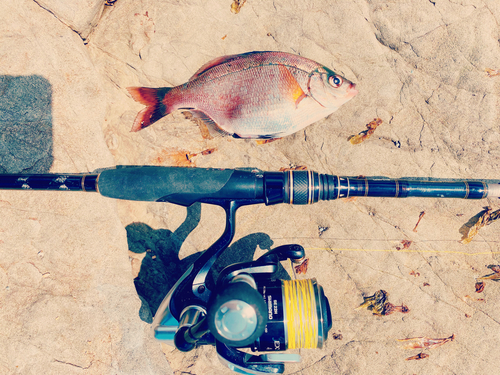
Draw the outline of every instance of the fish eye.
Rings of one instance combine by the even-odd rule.
[[[334,87],[337,88],[341,86],[343,82],[342,78],[338,76],[334,75],[333,75],[329,77],[329,84]]]

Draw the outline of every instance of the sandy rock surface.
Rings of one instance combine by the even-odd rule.
[[[0,5],[0,172],[85,172],[117,164],[187,165],[203,167],[253,167],[270,170],[299,165],[323,173],[354,176],[419,177],[466,179],[499,179],[500,162],[499,95],[500,77],[494,74],[500,67],[500,4],[493,0],[387,2],[383,1],[247,1],[237,14],[231,12],[231,1],[120,1],[106,7],[103,2],[35,2],[9,0]],[[500,263],[499,223],[488,225],[467,245],[460,243],[464,225],[487,205],[499,209],[498,200],[469,200],[360,198],[353,201],[322,202],[312,206],[250,206],[238,210],[235,243],[227,254],[234,261],[247,260],[281,244],[298,243],[305,247],[310,260],[307,273],[296,278],[316,278],[323,287],[332,307],[333,327],[323,349],[301,350],[302,363],[286,365],[287,374],[487,374],[497,367],[500,314],[500,284],[488,280],[481,295],[475,292],[476,278],[492,272],[485,266]],[[163,295],[195,255],[215,241],[225,228],[222,209],[201,204],[188,209],[164,203],[116,202],[92,194],[4,192],[0,194],[0,333],[0,372],[11,373],[231,374],[218,361],[214,348],[203,347],[186,354],[152,340],[149,324]],[[359,94],[333,114],[298,133],[262,146],[251,140],[226,138],[202,139],[198,125],[177,111],[138,133],[129,132],[136,114],[143,107],[126,92],[128,86],[162,87],[182,84],[204,64],[217,56],[267,49],[295,53],[319,62],[356,83]],[[390,303],[407,306],[410,312],[379,316],[358,307],[364,298],[382,289],[388,293]],[[422,350],[405,350],[397,340],[414,337],[446,338],[454,334],[454,340],[436,349],[422,351],[430,356],[421,360],[404,361]],[[362,131],[375,117],[384,121],[367,141],[353,146],[347,138]],[[414,232],[421,211],[425,214]],[[294,277],[289,263],[283,267]]]

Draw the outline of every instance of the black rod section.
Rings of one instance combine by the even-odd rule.
[[[97,191],[97,174],[0,174],[0,189],[17,190],[46,190],[69,191],[86,191],[93,192]]]
[[[430,181],[423,179],[402,179],[358,178],[335,176],[308,171],[287,171],[283,177],[284,203],[297,204],[309,204],[324,200],[332,200],[340,198],[357,197],[392,197],[396,198],[415,197],[442,198],[481,199],[488,197],[500,197],[500,183],[493,184],[480,181],[465,180],[449,181]]]

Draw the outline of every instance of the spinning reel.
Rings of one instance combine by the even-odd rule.
[[[153,324],[155,338],[184,351],[189,351],[200,345],[214,345],[220,360],[229,368],[241,374],[256,374],[283,373],[285,362],[300,362],[300,354],[270,353],[254,355],[237,349],[249,348],[253,351],[278,352],[299,348],[321,348],[327,337],[332,324],[330,308],[322,288],[315,279],[299,280],[280,280],[275,277],[280,262],[288,259],[296,263],[304,259],[305,251],[300,245],[286,245],[275,248],[254,261],[233,264],[222,270],[212,291],[206,285],[208,273],[218,258],[231,242],[234,236],[236,209],[242,205],[255,203],[250,201],[223,201],[219,202],[226,212],[226,227],[222,236],[196,260],[171,289],[157,311]]]

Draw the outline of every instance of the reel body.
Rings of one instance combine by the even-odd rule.
[[[214,345],[222,363],[238,373],[251,374],[283,373],[285,362],[300,362],[300,354],[274,353],[299,348],[321,348],[332,325],[330,307],[322,288],[315,279],[301,280],[281,280],[274,277],[280,262],[287,259],[297,262],[304,258],[305,252],[300,245],[286,245],[275,248],[254,261],[233,264],[222,270],[212,291],[205,285],[208,272],[222,252],[226,249],[233,239],[236,209],[243,204],[251,204],[255,202],[223,201],[217,202],[226,210],[226,228],[222,236],[196,260],[172,288],[162,302],[154,318],[153,326],[155,338],[184,351],[189,351],[200,345]],[[264,351],[269,353],[255,355],[238,350],[242,348],[249,348],[253,351]]]

